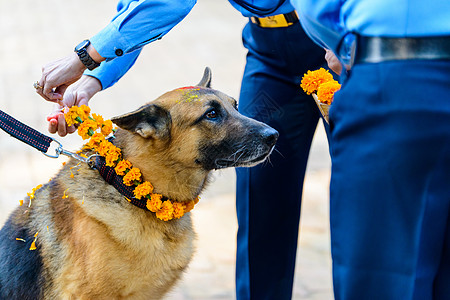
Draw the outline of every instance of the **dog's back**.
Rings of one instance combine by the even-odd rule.
[[[41,287],[42,261],[39,251],[30,251],[29,249],[33,240],[34,233],[29,232],[28,227],[26,223],[27,217],[22,215],[17,209],[9,218],[0,231],[0,300],[19,299],[28,299],[32,300],[39,299],[41,294]],[[26,241],[16,240],[17,237]]]

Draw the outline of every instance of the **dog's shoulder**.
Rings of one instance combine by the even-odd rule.
[[[19,210],[16,210],[9,218],[0,231],[0,300],[7,299],[39,299],[41,294],[42,260],[38,249],[34,250],[29,250],[34,239],[33,235],[22,222],[17,222]],[[16,240],[17,237],[21,240]]]

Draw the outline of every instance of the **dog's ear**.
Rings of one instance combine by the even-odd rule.
[[[170,113],[162,107],[153,104],[149,104],[140,108],[137,110],[124,115],[112,118],[111,121],[121,128],[138,134],[145,138],[167,139],[170,135],[171,120]]]
[[[204,71],[203,77],[199,83],[196,86],[204,87],[209,88],[211,88],[211,84],[212,74],[211,69],[208,67],[206,67]]]

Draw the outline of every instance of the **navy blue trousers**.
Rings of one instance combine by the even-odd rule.
[[[315,70],[324,64],[324,51],[309,40],[299,24],[284,28],[261,28],[249,22],[243,31],[243,42],[248,51],[246,67],[243,78],[239,102],[239,112],[266,123],[279,131],[280,136],[270,161],[252,168],[237,168],[237,214],[239,226],[237,238],[236,291],[238,300],[253,299],[271,299],[282,300],[291,298],[297,245],[301,199],[304,175],[311,142],[319,119],[319,112],[312,97],[305,94],[299,86],[302,76],[308,70]]]
[[[450,61],[417,61],[413,60],[355,65],[350,76],[336,95],[330,111],[332,161],[331,198],[331,230],[334,290],[337,300],[381,299],[386,300],[450,300]]]

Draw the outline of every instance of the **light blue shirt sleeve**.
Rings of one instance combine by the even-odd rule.
[[[102,62],[100,66],[92,71],[86,70],[83,74],[97,78],[100,82],[103,90],[108,88],[112,86],[133,66],[139,55],[142,49],[139,49],[132,52],[126,54],[120,57],[118,57],[112,60]]]
[[[121,51],[123,54],[131,52],[165,35],[187,15],[195,4],[197,0],[120,0],[118,6],[118,13],[110,23],[102,30],[90,39],[92,44],[99,54],[109,60],[119,56]]]
[[[335,51],[336,50],[341,39],[345,34],[345,29],[341,23],[340,19],[341,3],[344,1],[336,0],[291,0],[292,4],[298,12],[301,23],[305,31],[312,40],[322,47]]]
[[[129,70],[136,60],[142,47],[147,44],[161,38],[182,20],[188,14],[195,4],[197,0],[120,0],[117,7],[118,13],[108,25],[90,39],[93,46],[101,56],[107,59],[99,67],[92,71],[86,71],[85,74],[97,78],[102,84],[102,88],[105,89],[111,86],[116,82]]]

